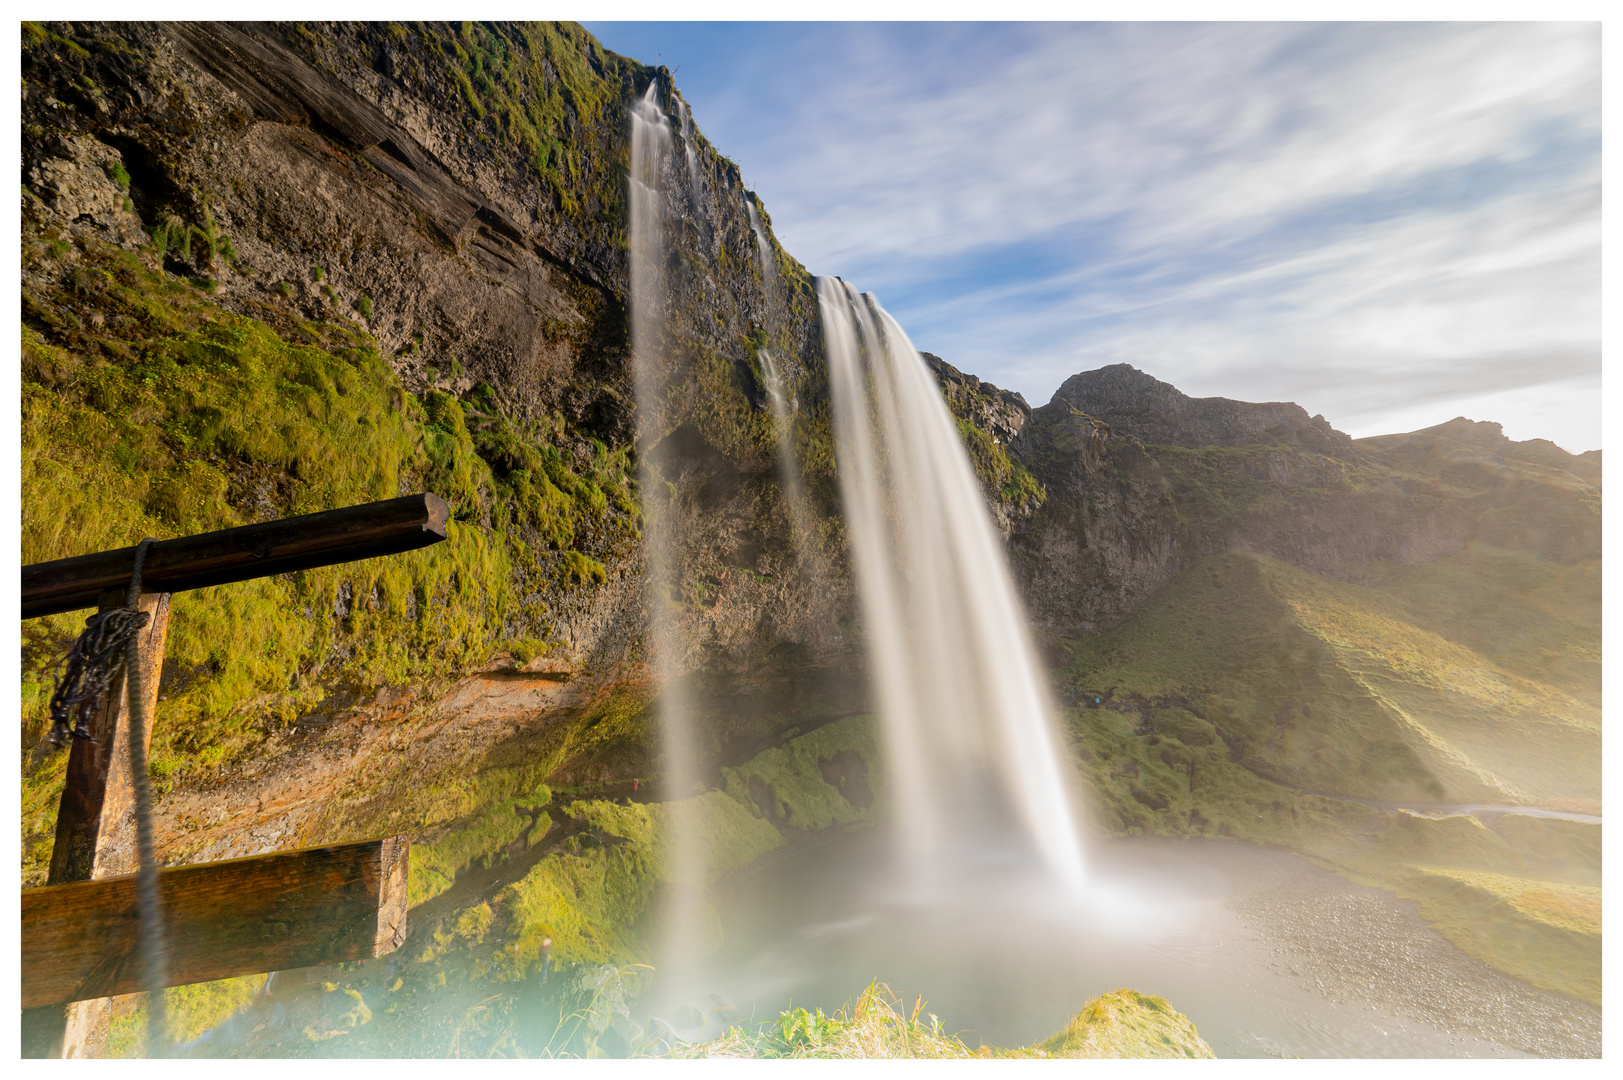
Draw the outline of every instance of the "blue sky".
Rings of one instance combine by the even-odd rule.
[[[1575,452],[1600,446],[1600,31],[1588,24],[586,23],[609,49],[672,69],[698,125],[760,195],[783,245],[816,274],[837,274],[877,296],[921,347],[1041,405],[1071,373],[1126,361],[1194,395],[1296,401],[1355,436],[1410,430],[1461,416],[1501,422],[1511,438],[1547,438]]]

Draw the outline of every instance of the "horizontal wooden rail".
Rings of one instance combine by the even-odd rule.
[[[406,940],[408,844],[403,835],[367,842],[167,869],[159,873],[170,958],[168,986],[384,955]],[[22,890],[21,912],[22,1009],[142,991],[139,953],[139,918],[134,875]]]
[[[143,591],[171,593],[407,551],[440,542],[446,535],[448,507],[436,494],[425,493],[158,542],[150,546],[143,572]],[[101,592],[128,587],[137,547],[130,547],[22,567],[21,617],[26,619],[95,606]]]

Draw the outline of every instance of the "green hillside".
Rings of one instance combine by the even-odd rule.
[[[1072,659],[1061,679],[1081,702],[1145,715],[1152,729],[1156,708],[1183,707],[1212,726],[1235,760],[1269,780],[1330,794],[1383,801],[1525,803],[1599,801],[1598,564],[1560,566],[1526,553],[1478,549],[1401,571],[1377,588],[1335,582],[1260,556],[1235,553],[1199,560],[1111,631],[1072,643]]]
[[[1462,949],[1541,986],[1599,1002],[1599,825],[1514,814],[1413,813],[1397,805],[1513,804],[1600,813],[1599,566],[1548,563],[1531,554],[1474,547],[1455,556],[1401,570],[1373,588],[1333,581],[1257,555],[1230,553],[1197,561],[1113,629],[1069,644],[1072,660],[1058,675],[1062,694],[1074,701],[1069,727],[1092,790],[1096,823],[1115,832],[1245,838],[1295,850],[1360,881],[1385,886],[1420,902],[1421,913]]]

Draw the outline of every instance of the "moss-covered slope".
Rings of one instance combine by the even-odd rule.
[[[1070,643],[1071,662],[1058,676],[1072,704],[1069,727],[1092,790],[1096,822],[1116,832],[1239,837],[1297,850],[1366,883],[1383,885],[1420,901],[1423,914],[1464,950],[1534,983],[1589,1001],[1599,1000],[1599,922],[1581,914],[1599,901],[1599,824],[1445,807],[1452,804],[1538,805],[1598,815],[1600,803],[1596,564],[1569,565],[1478,545],[1457,556],[1406,569],[1374,588],[1335,582],[1256,555],[1233,553],[1199,560],[1109,632]],[[1400,807],[1440,808],[1427,817]]]
[[[1594,706],[1593,625],[1584,625],[1581,602],[1593,588],[1592,567],[1555,565],[1525,554],[1477,549],[1369,587],[1334,582],[1261,557],[1234,553],[1198,561],[1112,631],[1074,643],[1064,678],[1079,704],[1129,710],[1146,733],[1156,730],[1156,707],[1193,713],[1216,734],[1225,753],[1269,779],[1332,794],[1382,800],[1524,803],[1565,799],[1599,800],[1599,712]],[[1517,605],[1528,629],[1493,633],[1474,618],[1477,605],[1497,605],[1507,618],[1517,580],[1532,599]],[[1504,661],[1477,653],[1466,642],[1487,639]],[[1451,581],[1452,610],[1442,607],[1436,581]],[[1575,593],[1581,604],[1570,608],[1555,598]],[[1551,682],[1529,677],[1523,671],[1556,675]]]

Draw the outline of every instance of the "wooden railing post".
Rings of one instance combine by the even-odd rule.
[[[141,581],[150,591],[139,603],[152,616],[137,646],[148,695],[146,735],[150,739],[168,627],[169,598],[172,593],[405,552],[442,542],[448,533],[449,507],[437,495],[424,493],[153,543],[146,550]],[[90,722],[93,739],[72,742],[47,886],[73,884],[129,874],[136,869],[133,778],[129,775],[125,686],[114,686]],[[377,852],[386,880],[387,889],[373,880],[362,899],[381,926],[364,942],[335,939],[318,925],[306,929],[268,968],[239,956],[226,966],[190,957],[190,981],[266,971],[296,961],[309,964],[379,955],[397,946],[404,929],[406,847],[403,838],[390,838]],[[103,612],[123,604],[139,545],[21,567],[21,615],[25,620],[98,605]],[[23,1011],[22,1041],[24,1057],[103,1057],[108,1027],[108,1002],[104,997],[67,1005],[45,1004]],[[127,992],[105,988],[139,983],[102,981],[94,985],[103,993]],[[352,895],[336,900],[340,908],[357,903]],[[94,942],[72,942],[80,952]],[[263,867],[283,865],[275,855]],[[171,880],[203,881],[184,874]]]
[[[47,883],[52,885],[101,879],[135,872],[134,788],[129,769],[127,690],[127,677],[111,688],[90,722],[93,740],[72,740]],[[23,1010],[24,1055],[58,1058],[97,1058],[105,1056],[110,1020],[110,999],[103,998]],[[152,593],[141,596],[138,608],[151,616],[138,637],[136,660],[145,672],[147,738],[150,743],[168,627],[170,594]],[[126,593],[115,589],[101,595],[98,606],[100,612],[123,606]]]

